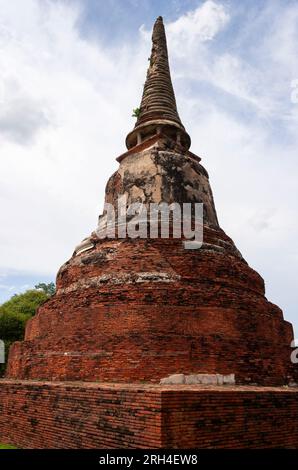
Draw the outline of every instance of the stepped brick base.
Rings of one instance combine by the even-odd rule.
[[[207,172],[193,155],[172,150],[167,139],[160,137],[152,147],[142,150],[138,148],[121,160],[119,168],[112,176],[107,184],[105,201],[117,207],[118,197],[127,198],[127,205],[142,201],[147,208],[162,201],[169,204],[198,202],[204,204],[203,244],[200,249],[185,249],[183,238],[151,238],[148,231],[148,238],[99,238],[94,232],[76,248],[73,256],[58,270],[56,294],[43,304],[27,323],[24,341],[14,343],[10,348],[6,377],[10,379],[51,381],[120,382],[159,383],[162,378],[181,372],[187,375],[198,374],[234,374],[238,385],[282,386],[298,382],[298,378],[290,360],[293,335],[292,325],[284,319],[282,311],[265,297],[265,286],[262,277],[248,265],[229,236],[219,227]],[[103,227],[107,223],[105,215],[99,217]]]
[[[217,386],[193,386],[189,385],[171,386],[128,384],[69,382],[48,382],[0,380],[0,441],[13,444],[21,448],[276,448],[298,448],[298,389],[281,387]]]

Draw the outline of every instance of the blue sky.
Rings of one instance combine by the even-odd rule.
[[[131,112],[140,102],[150,48],[151,29],[156,16],[163,15],[166,27],[172,74],[180,116],[192,139],[192,152],[199,154],[209,174],[221,227],[231,236],[246,259],[265,278],[267,297],[283,309],[285,318],[292,322],[298,331],[297,246],[297,195],[298,104],[291,102],[291,82],[298,78],[298,2],[290,0],[205,1],[193,0],[25,0],[0,0],[0,202],[1,214],[0,237],[0,302],[39,282],[53,280],[58,269],[71,255],[75,246],[96,227],[98,213],[102,211],[105,183],[117,167],[115,158],[125,150],[125,137],[135,124]]]
[[[110,0],[104,1],[90,0],[83,3],[83,12],[79,21],[79,28],[83,35],[87,37],[94,35],[110,43],[122,41],[123,37],[136,39],[138,35],[138,29],[140,25],[144,24],[147,29],[150,29],[157,16],[162,15],[169,21],[174,21],[182,14],[197,6],[199,3],[192,0],[176,0],[172,1],[162,0]]]

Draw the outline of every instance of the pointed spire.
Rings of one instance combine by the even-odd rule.
[[[166,37],[162,17],[159,17],[156,21],[153,29],[152,42],[152,49],[146,82],[144,88],[140,109],[140,113],[137,121],[136,126],[153,119],[168,119],[177,122],[178,126],[182,126],[177,110],[175,97],[170,74]]]
[[[149,137],[162,130],[169,135],[174,136],[188,148],[190,145],[190,138],[186,132],[178,114],[175,97],[170,72],[168,57],[167,44],[165,30],[162,17],[159,16],[154,25],[152,37],[152,48],[149,66],[141,103],[137,120],[134,130],[127,136],[126,143],[129,149]]]

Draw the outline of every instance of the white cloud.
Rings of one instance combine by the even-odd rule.
[[[15,286],[13,285],[0,284],[0,290],[4,290],[10,292],[12,292],[15,288]]]
[[[71,254],[76,244],[95,228],[97,216],[102,207],[106,180],[116,168],[115,158],[124,151],[125,133],[133,128],[132,109],[138,104],[146,65],[146,52],[142,51],[142,45],[136,53],[125,51],[125,46],[117,50],[107,50],[99,44],[89,42],[80,36],[76,26],[80,13],[79,5],[35,0],[15,0],[9,3],[0,0],[0,76],[2,105],[0,109],[0,134],[1,156],[0,189],[1,219],[0,237],[1,255],[1,265],[16,269],[43,272],[54,272]]]
[[[175,65],[174,76],[183,80],[188,79],[198,82],[205,82],[214,87],[218,91],[227,93],[241,101],[247,101],[241,105],[251,107],[262,117],[271,119],[276,116],[285,120],[291,120],[294,131],[298,120],[298,109],[291,105],[291,81],[298,77],[298,62],[297,53],[298,31],[297,25],[298,13],[298,5],[294,3],[287,5],[277,1],[274,6],[268,1],[261,10],[255,5],[258,10],[253,16],[253,22],[249,21],[250,16],[248,10],[247,18],[241,17],[236,2],[228,8],[226,3],[216,3],[212,0],[205,2],[195,10],[181,17],[176,21],[167,25],[171,63]],[[234,19],[244,22],[242,31],[236,32],[230,48],[224,48],[225,40],[224,33],[233,34],[229,30],[230,23],[235,29]]]
[[[207,0],[199,7],[181,16],[175,21],[169,24],[168,23],[167,31],[169,38],[173,38],[173,43],[176,49],[178,48],[181,53],[185,52],[185,47],[191,47],[194,43],[199,41],[202,42],[212,40],[216,35],[220,31],[226,26],[230,18],[230,17],[224,6],[211,0]]]
[[[167,39],[170,46],[170,58],[181,58],[184,63],[190,61],[195,65],[197,58],[199,52],[203,52],[202,45],[206,42],[213,40],[217,34],[225,28],[230,19],[230,15],[226,8],[221,4],[217,3],[212,0],[207,0],[195,9],[187,13],[182,15],[175,21],[169,23],[164,19],[166,27]],[[151,38],[151,30],[146,30],[143,24],[140,29],[143,38],[147,41]]]
[[[3,80],[2,85],[2,98],[0,102],[0,136],[5,139],[21,144],[31,143],[40,129],[49,125],[50,122],[47,116],[47,111],[44,107],[43,104],[20,89],[20,85],[14,80]]]

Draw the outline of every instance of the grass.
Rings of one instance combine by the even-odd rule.
[[[16,447],[9,444],[6,444],[0,443],[0,449],[16,449]]]

